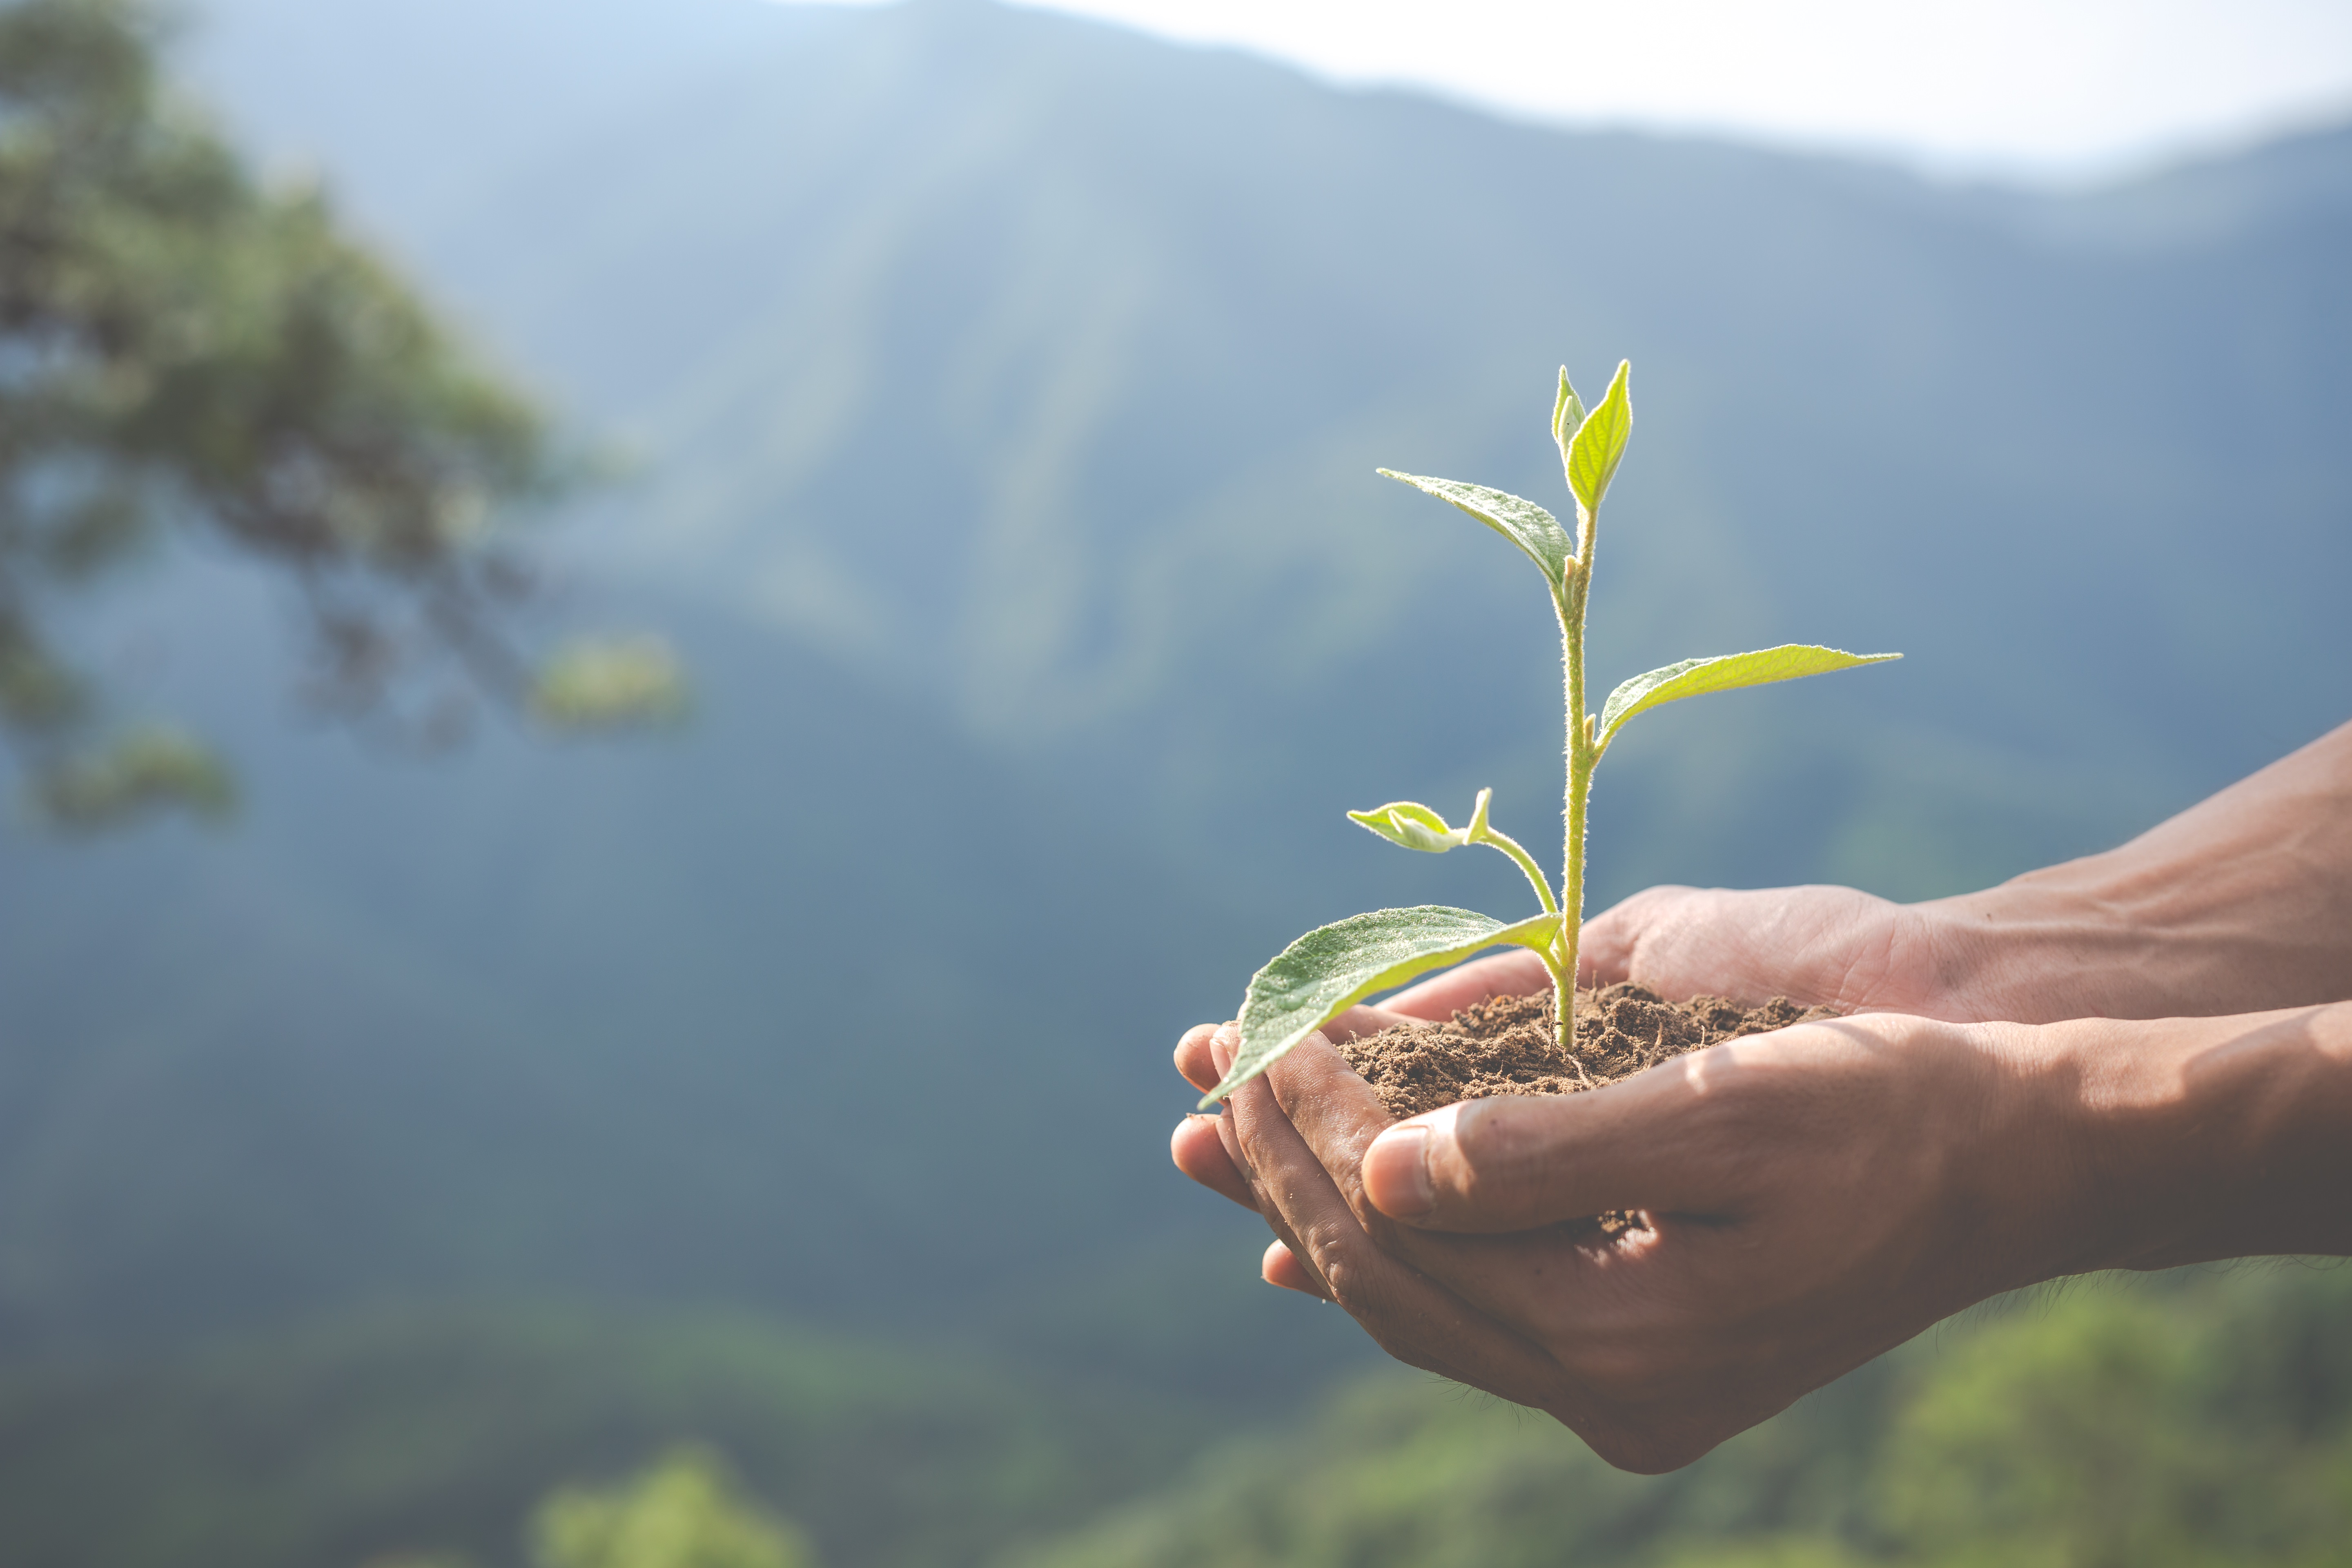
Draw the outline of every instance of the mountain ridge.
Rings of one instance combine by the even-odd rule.
[[[1371,475],[1381,463],[1492,483],[1564,505],[1543,422],[1560,358],[1589,385],[1629,353],[1640,424],[1603,530],[1593,645],[1601,682],[1682,657],[1794,639],[1907,652],[1903,665],[1644,718],[1615,750],[1595,792],[1595,907],[1645,882],[1849,881],[1905,898],[1952,891],[2114,842],[2335,723],[2352,704],[2352,626],[2336,603],[2352,552],[2341,416],[2352,406],[2339,136],[2289,152],[2226,232],[2115,218],[2128,244],[2083,244],[2032,216],[2096,208],[1939,189],[1863,166],[1727,147],[1516,127],[1402,95],[1330,93],[1276,68],[994,6],[732,18],[669,41],[633,83],[622,58],[532,48],[548,6],[241,0],[200,79],[244,87],[230,119],[276,147],[308,116],[352,151],[341,197],[589,433],[635,443],[637,472],[540,541],[564,607],[589,621],[664,626],[704,672],[693,728],[622,758],[499,736],[439,772],[387,773],[278,722],[263,598],[203,574],[154,590],[174,688],[247,765],[254,805],[236,837],[194,848],[169,828],[83,853],[0,833],[0,1066],[26,1122],[0,1167],[0,1299],[12,1339],[207,1331],[380,1297],[531,1288],[919,1321],[1034,1319],[1087,1274],[1183,1282],[1165,1262],[1256,1246],[1160,1164],[1160,1132],[1189,1101],[1162,1057],[1175,1029],[1231,1007],[1250,968],[1303,928],[1382,903],[1515,904],[1510,869],[1387,855],[1341,809],[1496,787],[1497,819],[1548,860],[1561,724],[1553,628],[1533,577],[1467,521]],[[1185,1345],[1231,1357],[1266,1320],[1203,1308]],[[670,12],[611,3],[587,12],[619,52]],[[464,90],[420,75],[456,37],[486,50]],[[2202,212],[2219,172],[2134,199]],[[1144,1335],[1103,1357],[1170,1358]]]

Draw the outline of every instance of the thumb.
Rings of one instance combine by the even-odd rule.
[[[1601,1090],[1554,1097],[1499,1098],[1462,1103],[1415,1117],[1385,1130],[1366,1148],[1361,1165],[1364,1195],[1382,1214],[1422,1228],[1464,1232],[1514,1232],[1622,1209],[1701,1213],[1721,1206],[1722,1194],[1707,1170],[1715,1162],[1693,1157],[1711,1141],[1695,1123],[1701,1101],[1682,1072],[1654,1071]]]

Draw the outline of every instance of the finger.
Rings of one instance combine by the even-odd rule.
[[[1555,1330],[1606,1321],[1624,1307],[1631,1280],[1622,1266],[1642,1248],[1619,1245],[1596,1226],[1550,1226],[1520,1234],[1467,1235],[1396,1223],[1370,1201],[1362,1171],[1365,1153],[1396,1123],[1338,1052],[1310,1036],[1265,1075],[1276,1100],[1375,1244],[1473,1310],[1505,1325],[1547,1322]]]
[[[1262,1277],[1270,1284],[1328,1301],[1319,1281],[1301,1264],[1285,1243],[1277,1239],[1268,1244],[1262,1263]]]
[[[1273,1067],[1266,1076],[1276,1102],[1368,1233],[1384,1244],[1391,1220],[1364,1196],[1360,1166],[1368,1145],[1396,1122],[1370,1086],[1332,1046],[1312,1034]]]
[[[1523,1403],[1548,1405],[1562,1397],[1558,1363],[1539,1350],[1383,1251],[1368,1236],[1320,1163],[1283,1113],[1270,1085],[1261,1077],[1235,1092],[1230,1120],[1261,1196],[1269,1200],[1286,1226],[1286,1244],[1297,1260],[1307,1264],[1330,1299],[1346,1309],[1389,1353],[1405,1362]]]
[[[1565,1096],[1488,1099],[1420,1115],[1381,1132],[1363,1151],[1361,1168],[1365,1197],[1381,1214],[1421,1228],[1465,1232],[1520,1231],[1617,1210],[1649,1210],[1691,1215],[1729,1213],[1737,1202],[1723,1178],[1748,1147],[1738,1127],[1738,1058],[1735,1049],[1720,1047],[1683,1058],[1600,1090]]]
[[[1292,1254],[1298,1269],[1307,1277],[1312,1292],[1330,1300],[1329,1287],[1315,1276],[1309,1252],[1289,1227],[1287,1220],[1263,1184],[1241,1144],[1230,1100],[1213,1121],[1229,1166],[1240,1175],[1249,1194],[1250,1205],[1264,1217],[1279,1243]],[[1221,1075],[1229,1069],[1239,1043],[1238,1026],[1228,1025],[1218,1029],[1211,1038],[1212,1066]]]
[[[1553,982],[1541,959],[1530,950],[1517,949],[1459,965],[1401,991],[1380,1004],[1384,1010],[1425,1021],[1445,1022],[1457,1011],[1496,995],[1539,994],[1550,989]]]
[[[1221,1076],[1213,1062],[1211,1043],[1221,1026],[1202,1023],[1185,1032],[1175,1047],[1174,1061],[1179,1073],[1200,1092],[1206,1094],[1213,1089]]]
[[[1171,1157],[1178,1169],[1195,1182],[1255,1212],[1257,1206],[1247,1181],[1229,1159],[1217,1129],[1218,1116],[1196,1115],[1185,1116],[1171,1134]]]

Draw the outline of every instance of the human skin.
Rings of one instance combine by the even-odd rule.
[[[1339,1301],[1399,1358],[1552,1413],[1625,1468],[1671,1469],[1950,1312],[2003,1290],[2070,1273],[2276,1253],[2352,1254],[2352,1006],[2316,1005],[2352,997],[2352,724],[2119,848],[1959,899],[1900,907],[1842,888],[1748,893],[1653,889],[1591,922],[1586,982],[1635,978],[1673,997],[1702,990],[1829,1002],[1856,1015],[1696,1052],[1590,1096],[1482,1100],[1394,1124],[1325,1038],[1312,1037],[1213,1117],[1187,1118],[1172,1145],[1180,1169],[1266,1216],[1277,1236],[1264,1264],[1268,1280]],[[1326,1026],[1335,1037],[1549,984],[1539,963],[1512,956],[1460,968]],[[1231,1055],[1231,1026],[1191,1030],[1177,1049],[1179,1070],[1205,1090]],[[1613,1209],[1643,1211],[1650,1224],[1611,1239],[1581,1217]]]

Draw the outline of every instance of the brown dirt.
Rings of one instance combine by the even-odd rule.
[[[1620,984],[1578,995],[1575,1058],[1559,1051],[1556,1040],[1553,996],[1495,997],[1456,1013],[1448,1024],[1396,1027],[1347,1041],[1338,1047],[1394,1116],[1402,1118],[1463,1100],[1501,1095],[1565,1094],[1603,1086],[1678,1055],[1728,1039],[1838,1015],[1828,1007],[1802,1008],[1781,996],[1751,1009],[1718,997],[1699,996],[1685,1004],[1668,1003],[1639,984]]]

